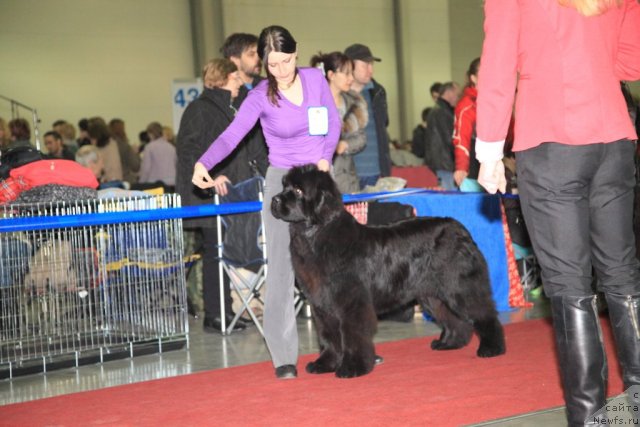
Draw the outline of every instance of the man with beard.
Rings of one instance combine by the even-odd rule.
[[[224,57],[232,61],[238,69],[238,74],[243,83],[239,91],[238,95],[233,101],[233,107],[238,109],[248,94],[249,90],[253,89],[262,79],[260,75],[262,64],[258,55],[257,50],[258,39],[256,35],[245,33],[233,33],[227,37],[220,50]],[[266,153],[266,146],[259,120],[254,127],[247,135],[244,139],[254,147],[259,146],[263,147]],[[266,169],[260,171],[263,176],[266,172]]]
[[[257,53],[257,45],[258,39],[254,34],[240,33],[235,33],[228,36],[220,50],[224,57],[231,60],[237,66],[240,77],[243,83],[239,96],[235,99],[234,106],[238,108],[251,89],[262,79],[260,76],[261,64],[260,59]]]

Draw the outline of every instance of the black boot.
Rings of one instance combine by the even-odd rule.
[[[554,329],[561,372],[569,426],[601,425],[591,417],[606,404],[607,364],[596,305],[596,295],[584,297],[550,297]]]
[[[616,344],[618,358],[623,370],[623,375],[624,389],[626,390],[630,387],[640,385],[640,330],[639,326],[640,312],[640,295],[629,295],[625,296],[606,294],[607,305]],[[635,408],[640,407],[640,397],[637,392],[628,394],[628,403],[631,408]],[[639,416],[638,411],[632,411],[634,420],[638,420]]]

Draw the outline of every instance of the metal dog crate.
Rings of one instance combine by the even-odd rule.
[[[182,227],[182,219],[164,219],[135,222],[100,223],[96,225],[0,232],[0,378],[119,358],[182,347],[187,344],[188,336]],[[180,199],[175,194],[137,198],[98,200],[23,205],[15,204],[0,207],[2,218],[78,216],[83,214],[116,213],[126,219],[128,212],[180,207]]]

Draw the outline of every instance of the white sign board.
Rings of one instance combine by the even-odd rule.
[[[177,135],[181,118],[184,111],[189,103],[196,99],[202,91],[203,87],[202,81],[199,77],[198,79],[174,79],[172,83],[172,95],[173,117],[173,125],[174,133]]]

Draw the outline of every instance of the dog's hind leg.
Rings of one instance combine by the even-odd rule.
[[[474,328],[480,339],[480,344],[476,354],[480,357],[493,357],[506,353],[506,348],[503,328],[496,315],[492,316],[487,316],[473,321]]]
[[[503,329],[498,319],[496,311],[490,294],[478,292],[474,297],[475,304],[461,304],[455,308],[460,315],[469,320],[478,336],[480,340],[480,344],[476,354],[480,357],[494,357],[505,353],[506,349]]]
[[[473,328],[471,323],[458,317],[455,313],[450,310],[444,302],[437,298],[433,297],[428,297],[420,305],[435,318],[437,324],[443,329],[439,338],[431,342],[431,348],[434,350],[449,350],[462,348],[468,344],[472,336]]]
[[[491,294],[487,279],[487,286],[478,286],[478,283],[467,283],[466,288],[475,290],[475,294],[471,299],[474,303],[461,304],[460,307],[456,307],[461,315],[470,320],[480,340],[480,344],[477,351],[478,357],[493,357],[506,353],[506,348],[504,334],[502,326],[498,319],[498,315]]]

